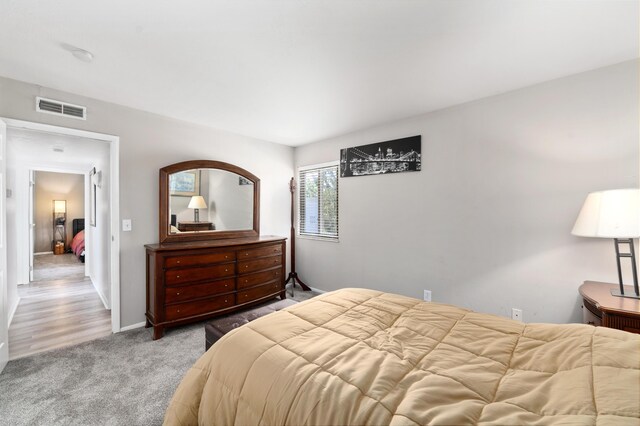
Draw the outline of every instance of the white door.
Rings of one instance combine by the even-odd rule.
[[[6,274],[6,186],[5,177],[6,161],[5,157],[6,149],[6,123],[0,119],[0,373],[4,368],[8,361],[8,308]]]
[[[28,209],[29,227],[29,282],[32,282],[34,279],[34,256],[35,234],[35,220],[34,216],[35,204],[34,206],[35,200],[34,196],[35,188],[35,171],[30,169],[29,174],[29,205]]]

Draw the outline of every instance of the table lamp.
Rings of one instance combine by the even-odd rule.
[[[619,282],[619,290],[612,290],[611,294],[615,296],[640,299],[640,294],[638,283],[634,244],[633,238],[640,237],[640,189],[617,189],[590,193],[587,197],[572,230],[572,234],[578,236],[606,238],[613,238],[615,247]],[[622,275],[620,258],[630,258],[632,267],[634,294],[625,292]],[[629,252],[621,252],[620,247],[624,244],[628,245]]]
[[[54,213],[66,213],[66,200],[55,200],[53,201],[54,207]]]
[[[187,208],[194,209],[194,222],[199,222],[199,209],[206,209],[207,205],[203,197],[204,196],[192,196]]]

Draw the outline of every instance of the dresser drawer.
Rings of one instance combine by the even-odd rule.
[[[233,294],[228,294],[208,299],[170,305],[166,306],[166,318],[168,321],[181,319],[203,314],[233,306],[235,303],[235,299]]]
[[[182,267],[186,266],[203,265],[234,261],[235,259],[235,252],[222,252],[220,253],[212,253],[196,255],[170,256],[166,257],[164,263],[165,268]]]
[[[261,272],[240,276],[238,280],[237,288],[239,289],[251,287],[267,283],[274,280],[281,281],[281,268]]]
[[[205,297],[217,294],[231,292],[235,290],[234,278],[224,280],[200,284],[173,287],[165,289],[165,303],[169,304],[172,303],[186,301]]]
[[[238,304],[248,302],[259,299],[266,296],[278,294],[282,289],[281,282],[275,282],[269,284],[245,290],[239,291],[237,294]]]
[[[274,245],[260,248],[243,250],[238,252],[238,260],[251,259],[259,257],[278,255],[282,255],[282,247],[279,243],[278,245]]]
[[[222,264],[213,266],[197,268],[183,269],[177,269],[165,271],[165,285],[170,286],[180,285],[185,283],[229,277],[233,276],[235,272],[235,264]]]
[[[243,274],[260,271],[275,267],[282,265],[282,256],[271,256],[273,257],[262,258],[254,260],[242,261],[238,261],[238,273]]]

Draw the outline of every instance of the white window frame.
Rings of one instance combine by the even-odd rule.
[[[297,238],[312,240],[340,243],[339,212],[339,198],[340,194],[338,182],[338,210],[337,214],[338,228],[338,233],[337,237],[333,237],[305,234],[301,233],[300,212],[301,211],[300,204],[300,173],[309,170],[335,166],[337,169],[337,179],[340,180],[339,168],[340,164],[338,160],[334,161],[309,165],[297,167],[296,176],[296,207],[297,212],[296,217],[296,234]]]

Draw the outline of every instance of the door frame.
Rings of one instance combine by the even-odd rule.
[[[111,245],[109,259],[109,274],[111,294],[111,316],[112,332],[116,333],[121,331],[120,324],[120,239],[119,226],[120,218],[119,195],[119,148],[120,138],[117,136],[76,129],[2,117],[0,117],[6,124],[8,128],[15,128],[82,137],[103,141],[109,143],[110,162],[109,209],[110,219],[109,230],[111,237]]]
[[[7,279],[7,275],[6,228],[6,161],[7,125],[4,120],[0,120],[0,194],[2,198],[0,201],[0,374],[8,362],[9,354],[8,348],[9,344],[8,339],[8,315],[9,308],[8,304]]]
[[[29,282],[32,282],[34,277],[34,265],[35,243],[35,170],[29,170],[29,179],[28,210],[29,232],[29,265],[28,278]]]
[[[36,172],[51,172],[78,175],[83,177],[83,197],[84,217],[89,218],[89,205],[90,177],[86,167],[53,167],[45,165],[41,165],[37,162],[31,162],[26,165],[28,170],[30,180],[33,173],[35,179]],[[19,269],[24,265],[26,266],[26,262],[19,262],[17,277],[18,285],[26,281],[27,274],[29,283],[33,282],[33,269],[31,268],[34,261],[34,242],[30,242],[29,253],[30,258],[29,261],[31,269],[28,271]],[[92,259],[89,255],[85,260],[84,276],[88,276],[90,269]],[[86,246],[90,247],[92,237],[91,233],[85,233]],[[31,213],[35,214],[35,200],[28,200]],[[102,295],[98,292],[99,295],[105,305],[105,309],[110,309]],[[35,223],[35,218],[31,218],[33,219]]]

